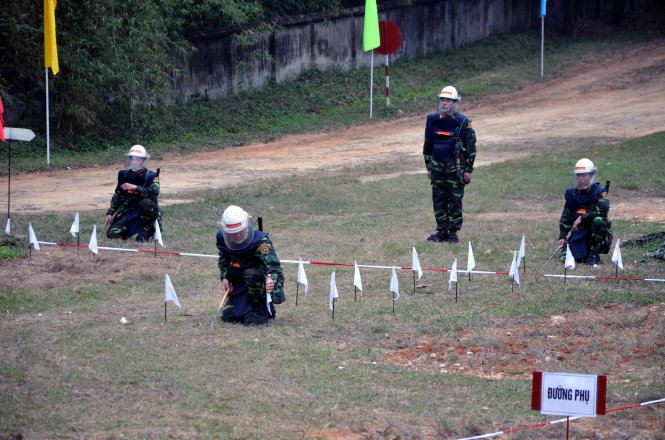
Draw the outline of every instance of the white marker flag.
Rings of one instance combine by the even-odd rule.
[[[180,304],[174,288],[168,274],[165,274],[165,294],[164,301],[166,302],[170,301],[176,305],[181,311],[182,309],[181,304]]]
[[[93,231],[89,242],[88,247],[93,253],[98,254],[98,250],[96,232],[96,225],[93,226]]]
[[[33,244],[34,249],[36,250],[40,250],[40,248],[39,243],[33,228],[30,221],[29,226],[29,244]]]
[[[7,220],[5,231],[5,232],[7,235],[11,234],[11,222],[9,217]]]
[[[575,259],[572,253],[568,244],[566,246],[566,254],[564,266],[567,269],[575,269]]]
[[[394,265],[392,268],[392,274],[390,284],[390,291],[394,293],[393,300],[394,301],[398,300],[400,298],[398,278],[396,274],[396,268]]]
[[[417,252],[415,248],[416,247],[413,247],[412,254],[412,269],[413,271],[418,273],[418,278],[419,280],[422,276],[423,272],[421,268]]]
[[[358,288],[361,292],[361,295],[363,290],[362,286],[362,282],[360,273],[358,265],[356,260],[354,260],[354,280],[353,282],[354,286]]]
[[[513,281],[519,285],[520,285],[519,268],[519,262],[518,253],[516,250],[513,254],[511,265],[509,272],[509,276],[513,279]]]
[[[161,231],[158,220],[155,220],[154,227],[155,231],[154,236],[155,241],[156,241],[163,247],[165,247],[163,243]]]
[[[334,299],[338,297],[338,293],[336,285],[336,275],[334,270],[331,275],[330,285],[329,304],[329,308],[334,311],[333,305]]]
[[[79,214],[78,211],[75,215],[75,217],[70,229],[70,232],[73,237],[77,237],[77,235],[80,231],[79,226],[80,228],[79,218]]]
[[[624,269],[622,261],[622,256],[620,248],[620,241],[618,238],[612,255],[611,260],[617,267],[623,270]]]
[[[304,288],[305,295],[307,295],[308,291],[308,281],[307,276],[304,269],[304,265],[301,259],[300,258],[298,266],[297,279],[297,283],[303,284]]]
[[[475,268],[476,264],[472,248],[471,242],[469,241],[468,251],[467,270],[469,272],[470,272]]]
[[[452,288],[452,284],[453,282],[457,283],[458,282],[457,275],[457,259],[455,259],[451,267],[450,271],[450,275],[448,283],[449,283],[449,292]]]
[[[272,312],[270,304],[272,303],[272,297],[271,293],[268,293],[266,289],[266,307],[269,315],[271,316],[273,315]]]
[[[519,251],[517,258],[517,266],[519,267],[521,260],[521,259],[525,257],[525,235],[523,235],[520,246]]]

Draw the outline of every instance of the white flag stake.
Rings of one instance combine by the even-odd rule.
[[[40,246],[37,238],[33,228],[31,224],[31,222],[29,222],[29,244],[32,244],[35,250],[40,250]]]
[[[358,265],[356,260],[354,260],[354,282],[353,280],[354,288],[354,299],[355,301],[356,297],[357,290],[360,290],[362,296],[362,289],[363,291],[361,277]]]
[[[520,284],[519,269],[519,262],[518,253],[516,250],[513,254],[513,258],[511,264],[510,270],[509,271],[509,275],[513,280],[512,290],[514,290],[514,285],[516,282],[519,286]]]
[[[412,252],[412,260],[413,282],[413,290],[415,294],[416,283],[416,279],[415,276],[417,272],[418,274],[418,280],[420,280],[423,274],[422,268],[421,268],[417,252],[415,248],[416,247],[413,247]]]
[[[334,309],[335,299],[338,298],[338,293],[336,285],[336,275],[334,270],[331,275],[330,283],[329,304],[329,308],[331,309],[332,313],[332,318],[334,321]]]
[[[154,238],[155,242],[160,244],[163,247],[165,247],[163,241],[161,231],[158,220],[155,220],[154,227],[155,231],[154,234]],[[155,245],[155,250],[156,248],[156,243]]]
[[[471,242],[469,241],[468,251],[467,268],[468,276],[470,282],[471,279],[471,271],[475,268],[476,264],[472,248]]]
[[[623,271],[624,269],[622,261],[622,256],[620,248],[620,241],[618,238],[612,255],[611,260],[615,265],[615,277],[618,277],[618,270],[620,267]]]
[[[456,287],[455,300],[457,303],[457,284],[458,280],[457,273],[457,259],[454,259],[453,263],[450,270],[450,275],[448,283],[449,285],[449,292],[452,288],[452,284],[454,281]]]
[[[520,263],[523,259],[524,260],[523,271],[523,273],[526,273],[526,269],[525,250],[525,235],[523,235],[520,245],[517,262],[517,268],[519,268]]]
[[[94,225],[92,235],[91,235],[88,247],[94,254],[99,254],[98,250],[96,232],[96,225]]]
[[[77,237],[77,236],[80,231],[79,213],[77,212],[75,215],[74,220],[72,224],[70,229],[70,233],[73,237]]]
[[[394,305],[395,301],[396,301],[400,298],[398,278],[396,272],[396,268],[394,265],[392,268],[392,272],[390,284],[390,291],[395,294],[392,299],[393,307],[393,313],[395,312]]]
[[[173,303],[182,311],[182,308],[177,296],[174,288],[168,274],[165,274],[165,286],[164,309],[164,319],[166,323],[167,317],[167,302],[171,301]]]
[[[11,222],[9,217],[8,216],[5,230],[5,234],[7,234],[7,235],[11,234]]]
[[[575,259],[570,249],[569,244],[567,244],[566,247],[566,255],[564,265],[564,283],[565,285],[567,270],[570,269],[575,269]]]
[[[297,307],[298,301],[298,294],[299,286],[301,283],[304,287],[304,292],[306,296],[308,292],[308,281],[307,276],[305,272],[303,263],[301,259],[299,261],[298,267],[296,287],[296,300],[295,304]]]

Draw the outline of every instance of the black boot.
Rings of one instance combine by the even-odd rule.
[[[446,241],[450,243],[459,243],[459,239],[456,233],[457,232],[452,232],[448,234],[448,237]]]
[[[438,231],[435,233],[430,235],[427,239],[427,241],[438,242],[443,242],[447,241],[449,236],[447,232],[448,231]]]
[[[598,252],[590,252],[588,256],[586,258],[584,262],[586,265],[591,266],[600,266],[603,264],[602,260],[601,260]]]

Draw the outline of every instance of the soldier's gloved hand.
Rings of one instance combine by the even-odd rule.
[[[111,225],[113,218],[113,216],[111,215],[107,215],[105,218],[104,222],[104,226],[107,227]]]
[[[274,281],[271,275],[269,273],[266,277],[265,283],[266,287],[266,292],[268,293],[272,293],[274,289]]]

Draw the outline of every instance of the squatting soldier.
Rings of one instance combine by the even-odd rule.
[[[133,145],[125,156],[125,169],[118,171],[118,182],[103,225],[108,227],[107,238],[119,238],[126,239],[136,235],[139,242],[147,242],[154,233],[154,221],[159,220],[161,228],[161,211],[158,206],[157,200],[160,190],[159,177],[157,173],[146,168],[149,156],[144,147],[140,145]]]
[[[565,203],[559,223],[560,233],[558,242],[559,248],[564,248],[567,242],[575,259],[591,266],[598,266],[602,264],[599,253],[608,254],[613,237],[611,231],[611,223],[608,219],[610,204],[605,188],[596,183],[597,169],[591,160],[583,158],[576,163],[573,172],[573,187],[567,189],[565,193]],[[565,261],[565,250],[561,256],[561,262]],[[570,232],[570,239],[566,239]]]
[[[471,180],[476,153],[476,136],[470,120],[464,115],[454,111],[461,98],[453,86],[445,86],[438,95],[438,112],[427,116],[423,153],[427,171],[432,187],[433,209],[437,224],[437,232],[428,237],[427,241],[458,243],[457,232],[462,228],[462,202],[465,187]]]
[[[220,229],[216,237],[219,254],[218,264],[223,292],[232,289],[227,304],[223,309],[221,319],[227,322],[240,322],[246,325],[259,325],[266,324],[269,318],[275,318],[275,305],[286,301],[283,287],[284,277],[280,262],[268,234],[254,229],[246,212],[238,206],[230,205],[223,213],[220,223]]]

